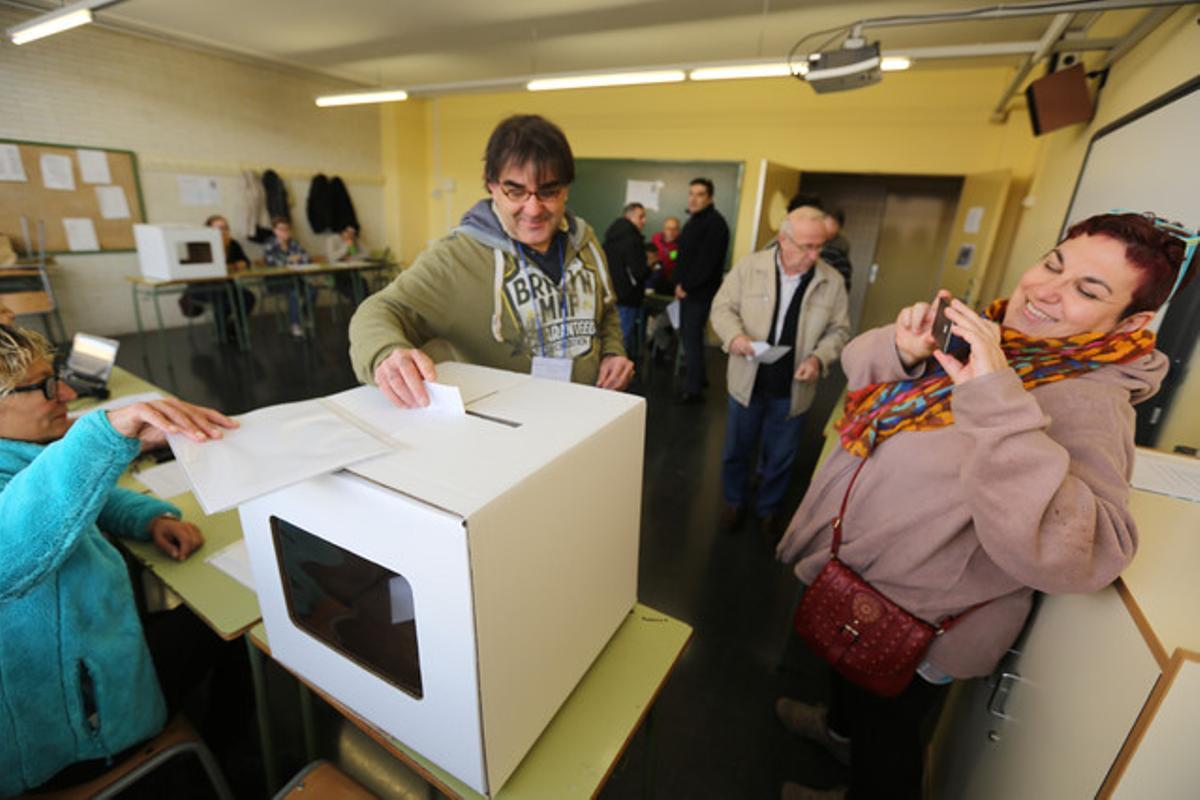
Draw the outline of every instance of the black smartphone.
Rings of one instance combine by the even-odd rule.
[[[961,361],[969,354],[970,346],[966,341],[951,332],[952,321],[946,316],[946,309],[949,303],[946,299],[939,297],[936,304],[936,311],[931,333],[935,341],[936,348],[957,358]]]

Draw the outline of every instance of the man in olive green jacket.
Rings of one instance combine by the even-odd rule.
[[[848,298],[841,275],[817,257],[826,237],[822,211],[803,206],[788,214],[775,245],[741,259],[726,276],[712,305],[711,322],[729,356],[727,382],[730,395],[722,473],[725,504],[720,521],[722,529],[731,533],[741,522],[748,499],[752,460],[761,439],[761,476],[757,499],[757,512],[764,534],[773,535],[803,427],[804,415],[815,397],[817,381],[838,357],[850,334]],[[792,350],[772,364],[759,363],[755,343],[761,351],[764,345],[790,346]]]
[[[623,390],[632,378],[633,364],[626,356],[604,256],[590,226],[566,210],[567,193],[574,176],[573,156],[561,129],[541,117],[525,115],[507,118],[492,132],[485,154],[485,183],[491,196],[472,207],[448,237],[428,248],[387,287],[364,302],[350,321],[350,355],[356,375],[364,382],[375,382],[396,405],[412,407],[429,403],[423,382],[436,380],[436,367],[420,348],[432,339],[443,339],[470,363]]]

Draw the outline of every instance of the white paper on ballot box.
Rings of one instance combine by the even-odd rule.
[[[320,400],[311,400],[259,409],[237,417],[241,427],[226,432],[222,439],[199,443],[180,435],[170,435],[168,439],[176,458],[186,471],[196,497],[204,511],[211,515],[272,491],[316,476],[333,472],[354,463],[389,452],[388,444],[371,435]]]

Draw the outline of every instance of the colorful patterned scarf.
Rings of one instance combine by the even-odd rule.
[[[873,384],[849,393],[845,402],[843,418],[835,424],[843,447],[856,456],[865,457],[883,440],[898,432],[936,429],[953,423],[950,398],[954,382],[936,362],[931,360],[925,376],[916,379]],[[1098,334],[1086,333],[1064,338],[1034,339],[1010,328],[1001,327],[1001,346],[1009,363],[1028,390],[1040,385],[1073,377],[1112,363],[1124,363],[1150,353],[1155,345],[1155,334],[1144,329],[1129,333]],[[993,301],[983,316],[992,321],[1003,319],[1008,300]]]

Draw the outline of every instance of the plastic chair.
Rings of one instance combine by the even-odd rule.
[[[88,782],[55,792],[35,795],[38,800],[84,800],[88,798],[103,800],[115,797],[178,756],[188,754],[196,756],[203,768],[217,797],[223,800],[233,800],[233,796],[213,754],[183,716],[178,715],[155,737],[138,748],[136,752],[102,775]]]
[[[274,796],[274,800],[349,800],[375,800],[376,796],[356,782],[330,762],[323,760],[318,760],[309,764]]]

